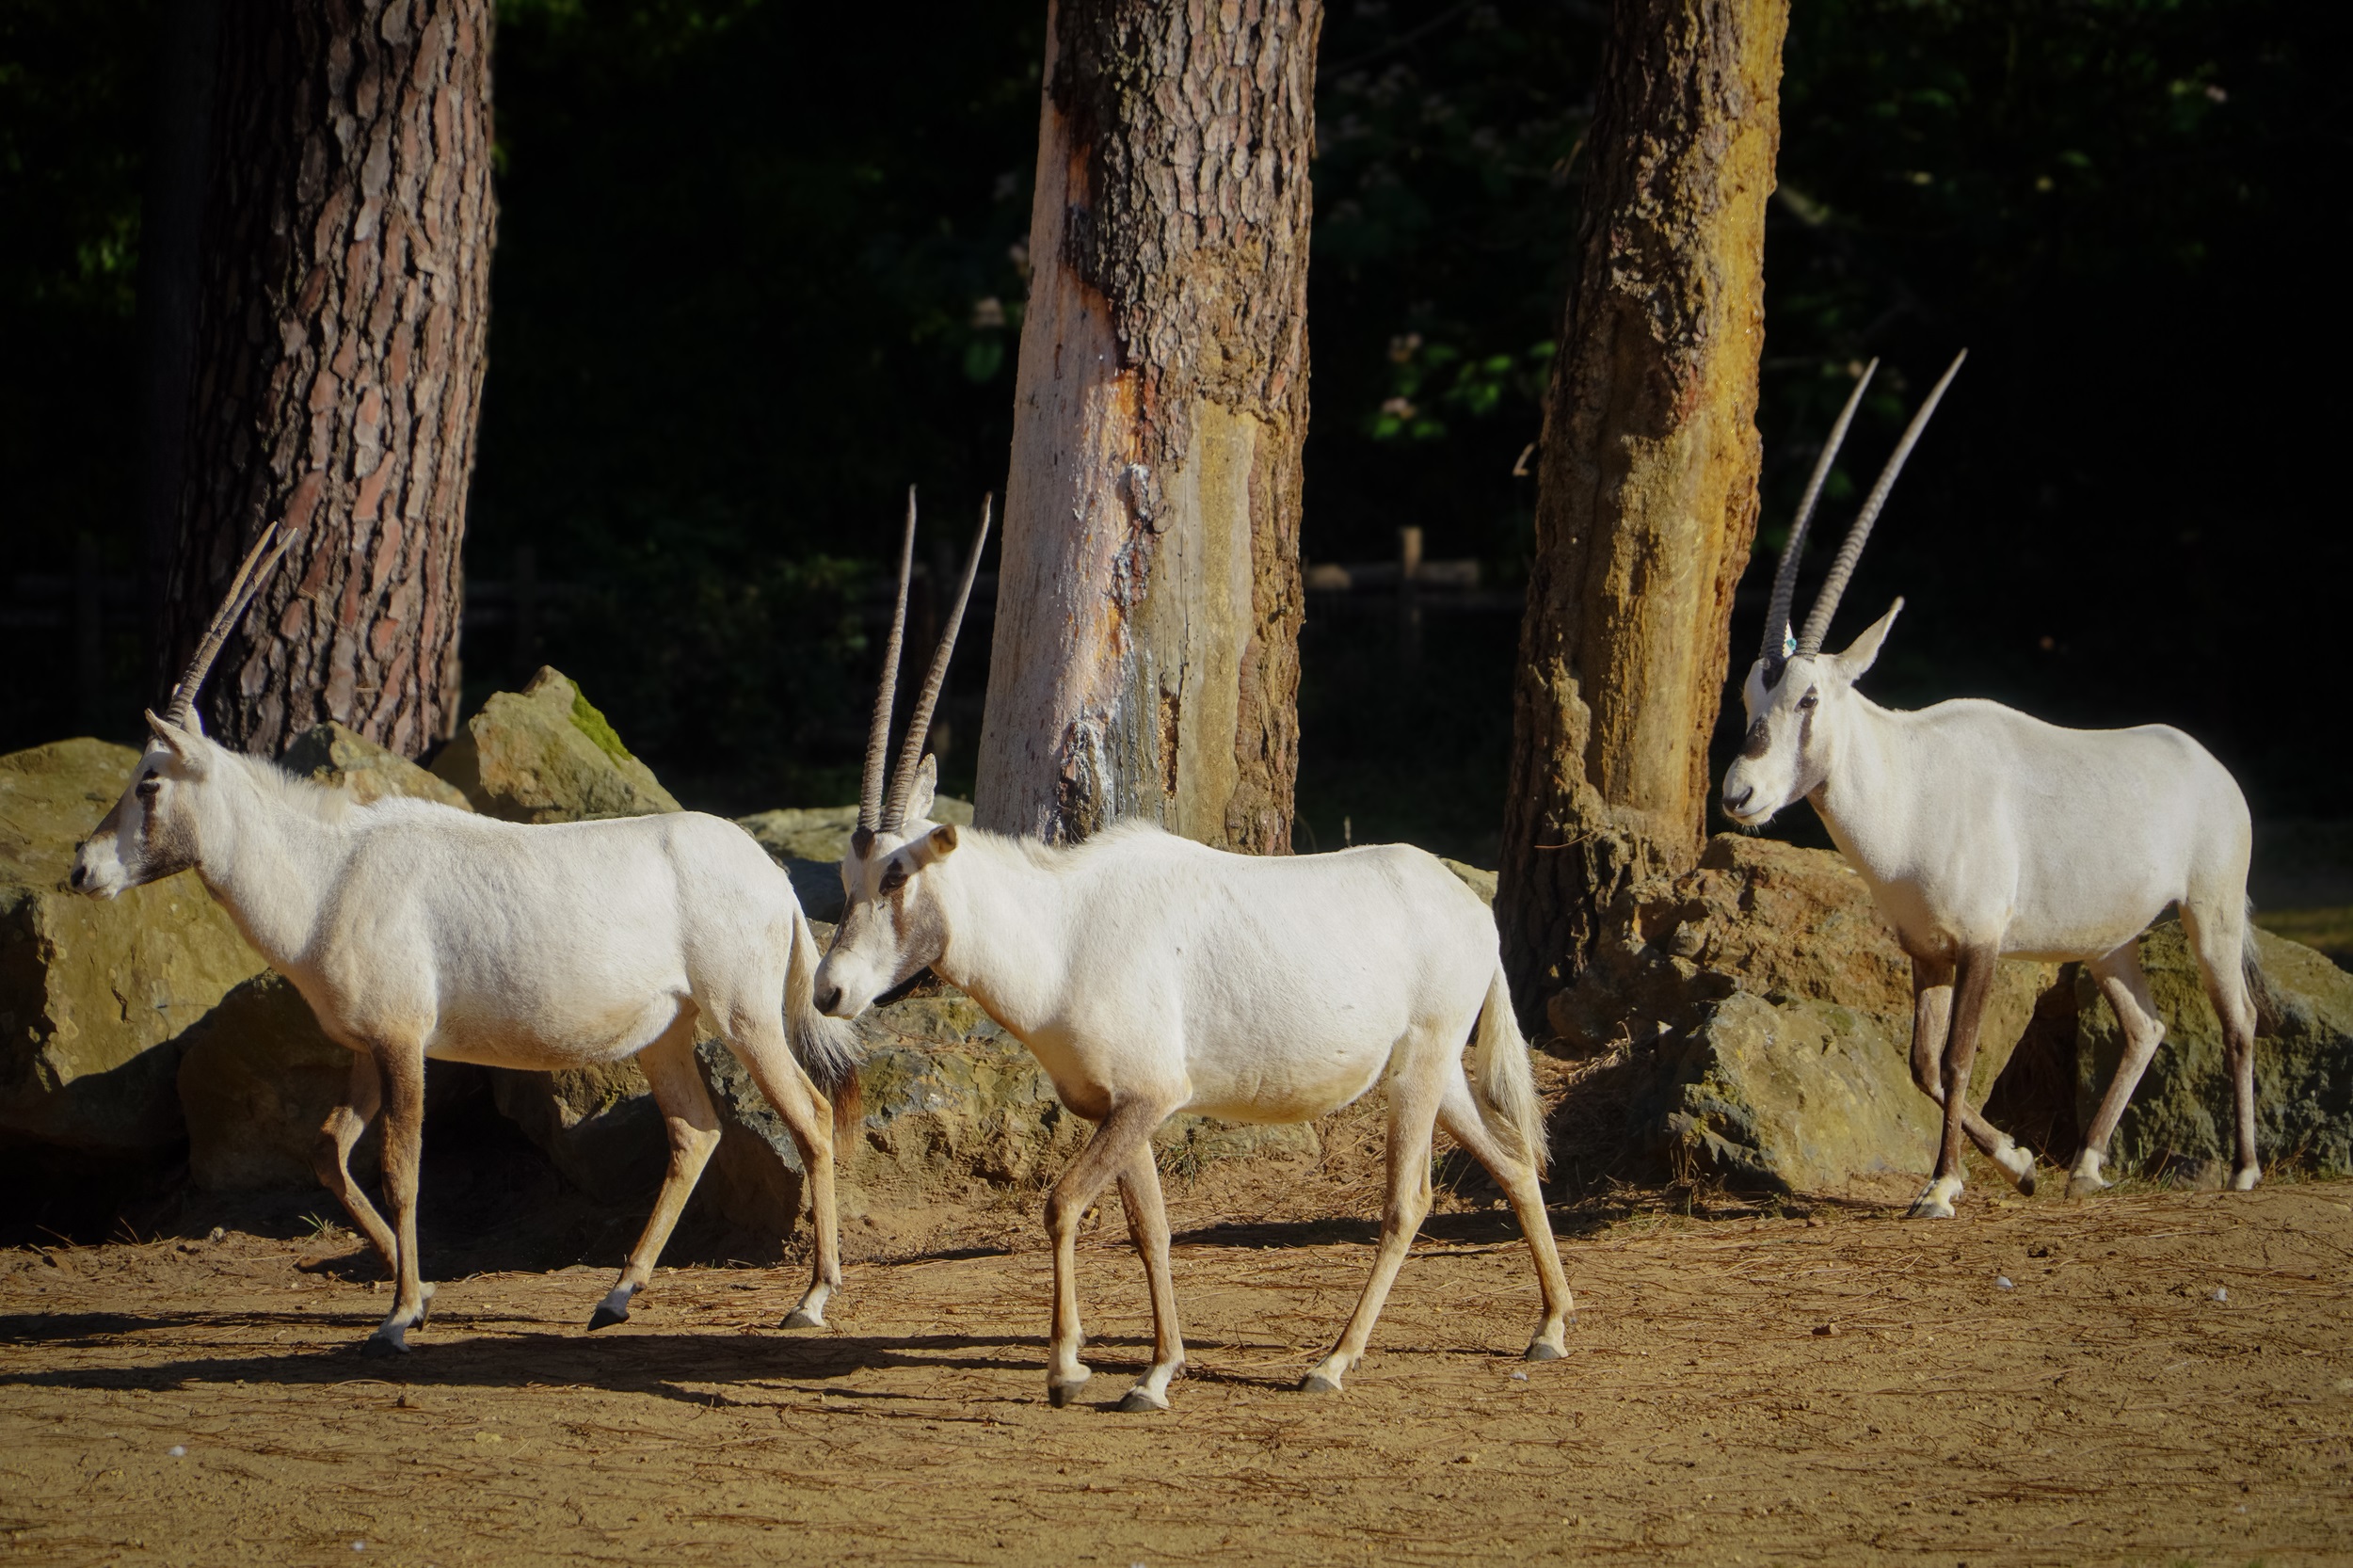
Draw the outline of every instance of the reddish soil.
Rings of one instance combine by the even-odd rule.
[[[1970,1197],[1958,1223],[1902,1224],[1881,1194],[1812,1205],[1805,1218],[1721,1202],[1689,1218],[1650,1201],[1594,1203],[1556,1212],[1582,1320],[1565,1362],[1518,1361],[1538,1300],[1525,1251],[1495,1212],[1441,1214],[1405,1270],[1367,1361],[1339,1398],[1311,1400],[1289,1386],[1340,1328],[1369,1265],[1369,1224],[1240,1224],[1208,1180],[1176,1197],[1178,1285],[1193,1363],[1167,1416],[1112,1415],[1147,1340],[1141,1271],[1113,1230],[1098,1225],[1082,1255],[1097,1403],[1054,1412],[1042,1398],[1048,1263],[1027,1225],[1021,1251],[856,1263],[825,1332],[779,1332],[799,1269],[665,1271],[628,1325],[590,1337],[581,1329],[610,1272],[488,1272],[445,1282],[414,1354],[391,1366],[354,1353],[389,1299],[349,1245],[251,1237],[0,1253],[0,1562],[936,1562],[1488,1561],[1609,1557],[1639,1562],[2293,1563],[2353,1560],[2353,1185],[2280,1184],[2249,1195],[2137,1192],[2076,1205]]]

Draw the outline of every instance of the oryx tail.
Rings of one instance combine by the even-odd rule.
[[[805,913],[795,907],[785,1000],[788,1033],[793,1052],[816,1087],[831,1103],[837,1137],[844,1136],[859,1121],[861,1046],[856,1031],[850,1023],[824,1016],[814,1006],[814,978],[822,954]]]
[[[1506,974],[1498,962],[1473,1033],[1469,1078],[1481,1117],[1488,1131],[1536,1169],[1541,1176],[1548,1168],[1548,1149],[1543,1108],[1533,1082],[1529,1048],[1516,1024]]]

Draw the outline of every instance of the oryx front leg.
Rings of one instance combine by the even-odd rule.
[[[1050,1335],[1048,1389],[1050,1403],[1058,1409],[1071,1402],[1091,1378],[1091,1370],[1078,1359],[1083,1339],[1076,1287],[1075,1240],[1080,1220],[1112,1179],[1128,1169],[1135,1158],[1150,1159],[1149,1137],[1167,1113],[1158,1102],[1130,1101],[1114,1107],[1052,1189],[1046,1207],[1046,1224],[1054,1251],[1055,1296]]]
[[[1955,968],[1951,963],[1913,960],[1915,1008],[1911,1066],[1916,1085],[1940,1108],[1945,1107],[1944,1059],[1950,1026]],[[2032,1197],[2037,1188],[2034,1155],[1967,1105],[1964,1094],[1961,1110],[1965,1133],[2004,1173],[2021,1193]]]
[[[388,1272],[397,1271],[397,1246],[392,1230],[350,1174],[349,1153],[378,1112],[382,1101],[380,1076],[374,1055],[354,1050],[344,1103],[331,1112],[324,1124],[313,1155],[313,1168],[325,1187],[337,1198],[385,1263]]]
[[[721,1140],[718,1118],[693,1058],[693,1040],[696,1011],[688,1005],[667,1031],[636,1058],[663,1117],[670,1147],[668,1165],[654,1208],[616,1287],[595,1308],[587,1327],[592,1331],[628,1320],[630,1301],[644,1288],[708,1160]]]
[[[2084,1146],[2070,1176],[2067,1192],[2069,1197],[2084,1196],[2110,1186],[2102,1172],[2110,1139],[2138,1082],[2163,1039],[2165,1029],[2157,1015],[2137,958],[2137,938],[2089,965],[2121,1028],[2125,1045],[2115,1074],[2086,1134]]]
[[[830,1104],[819,1094],[791,1052],[780,1017],[752,1012],[732,1019],[728,1041],[767,1100],[785,1124],[800,1156],[809,1189],[813,1259],[810,1284],[793,1309],[781,1321],[784,1328],[824,1327],[825,1304],[841,1283]]]
[[[1390,1288],[1432,1204],[1431,1156],[1432,1135],[1440,1096],[1437,1083],[1411,1080],[1401,1074],[1391,1077],[1386,1195],[1377,1253],[1370,1279],[1337,1347],[1302,1380],[1302,1392],[1329,1393],[1340,1391],[1344,1376],[1360,1363]]]
[[[1153,1364],[1116,1407],[1127,1414],[1168,1409],[1167,1389],[1181,1369],[1185,1359],[1174,1292],[1169,1247],[1170,1236],[1153,1148],[1148,1138],[1132,1151],[1117,1180],[1132,1240],[1144,1267],[1154,1313],[1155,1351]]]
[[[1942,1097],[1944,1127],[1933,1179],[1910,1209],[1910,1218],[1954,1218],[1954,1202],[1964,1186],[1963,1150],[1968,1138],[1966,1099],[1983,1012],[1998,960],[1998,952],[1991,948],[1970,948],[1960,953],[1952,984],[1950,1025],[1942,1054]],[[1915,1038],[1915,1073],[1918,1069],[1918,1042]]]
[[[421,1048],[378,1048],[375,1054],[383,1080],[385,1127],[382,1156],[384,1194],[392,1211],[396,1293],[392,1311],[362,1348],[367,1355],[388,1355],[407,1352],[406,1332],[425,1322],[433,1289],[421,1280],[416,1226],[424,1096],[424,1059]]]

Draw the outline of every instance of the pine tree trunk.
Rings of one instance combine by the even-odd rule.
[[[301,535],[222,656],[200,706],[210,732],[228,744],[271,756],[309,726],[330,717],[409,757],[449,733],[458,707],[459,553],[482,381],[494,207],[490,185],[492,0],[223,0],[200,276],[195,375],[159,674],[167,684],[191,648],[245,545],[279,517]]]
[[[1760,449],[1754,420],[1763,325],[1764,207],[1773,185],[1785,0],[1618,0],[1588,145],[1593,151],[1579,240],[1579,273],[1569,301],[1545,420],[1532,566],[1514,693],[1514,737],[1497,912],[1517,1001],[1527,1014],[1590,961],[1600,910],[1633,877],[1688,867],[1702,847],[1708,791],[1707,746],[1725,677],[1731,601],[1755,531]]]
[[[976,802],[982,824],[1063,842],[1137,816],[1208,843],[1263,853],[1288,852],[1295,769],[1301,451],[1308,409],[1305,305],[1318,0],[1064,0],[1050,11],[1031,249],[1033,270],[1023,329],[995,636]]]

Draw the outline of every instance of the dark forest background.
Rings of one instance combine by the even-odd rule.
[[[2065,724],[2180,723],[2235,768],[2262,817],[2345,816],[2342,608],[2353,551],[2331,445],[2345,426],[2345,312],[2335,302],[2347,132],[2334,81],[2353,29],[2345,8],[2273,0],[1795,0],[1784,86],[1781,182],[1769,236],[1765,530],[1733,635],[1744,665],[1793,495],[1861,360],[1886,362],[1830,495],[1830,542],[1924,386],[1959,346],[1972,355],[1866,554],[1835,642],[1903,593],[1910,606],[1868,689],[1895,705],[1990,695]],[[476,583],[510,580],[522,548],[548,587],[535,648],[486,618],[463,647],[472,701],[543,658],[573,674],[682,799],[723,810],[848,800],[870,685],[869,609],[906,483],[921,485],[936,541],[959,544],[1007,457],[1037,111],[1041,0],[834,8],[743,0],[505,0],[495,58],[501,220],[485,412],[466,562]],[[1604,7],[1577,0],[1336,0],[1321,42],[1305,545],[1313,561],[1389,559],[1409,524],[1433,557],[1477,557],[1490,590],[1522,579],[1534,480],[1520,476],[1566,288]],[[160,0],[0,0],[0,751],[89,728],[131,739],[151,684],[131,605],[108,624],[104,702],[81,712],[57,631],[23,622],[86,536],[112,574],[135,568],[139,225]],[[1312,599],[1304,649],[1300,848],[1398,836],[1476,858],[1495,853],[1517,620],[1508,610],[1445,609],[1434,597],[1413,640],[1385,604]],[[984,622],[960,654],[947,777],[968,780],[987,647]]]

